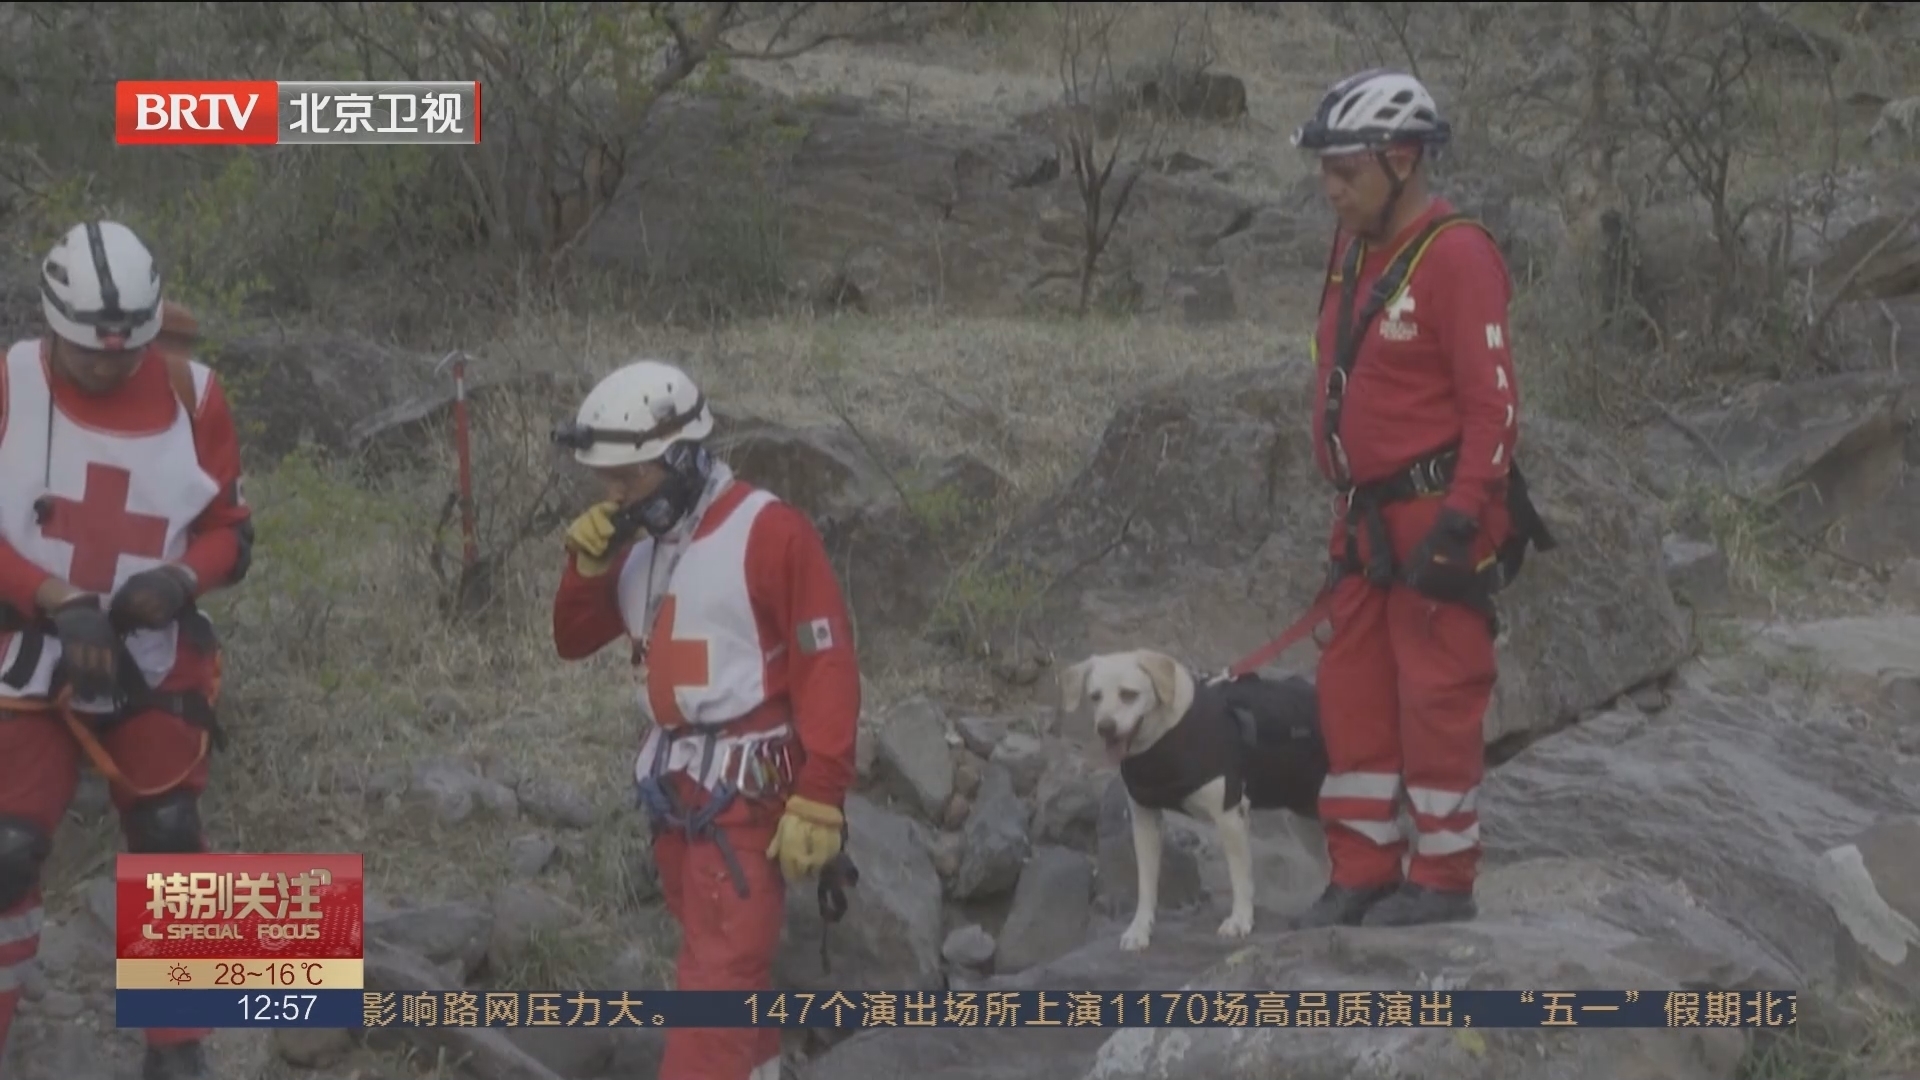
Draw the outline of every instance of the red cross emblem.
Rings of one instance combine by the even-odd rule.
[[[83,498],[77,501],[57,496],[50,496],[51,512],[42,526],[43,535],[74,545],[68,579],[75,587],[104,595],[113,591],[120,557],[127,554],[156,558],[163,556],[169,521],[163,517],[128,512],[131,473],[123,468],[94,462],[88,464]]]
[[[665,728],[675,729],[686,725],[687,719],[679,708],[675,692],[679,689],[698,689],[709,685],[711,677],[709,644],[702,638],[677,639],[674,635],[678,599],[670,592],[663,599],[657,614],[648,651],[648,699],[656,720]]]

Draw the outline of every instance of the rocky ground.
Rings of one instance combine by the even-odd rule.
[[[1520,459],[1561,548],[1533,558],[1509,597],[1483,812],[1488,856],[1479,921],[1463,928],[1283,932],[1325,878],[1318,827],[1277,813],[1256,820],[1257,929],[1238,944],[1212,936],[1226,898],[1225,866],[1205,829],[1173,822],[1154,945],[1139,955],[1117,949],[1135,873],[1119,781],[1053,698],[1053,673],[1088,651],[1146,645],[1216,670],[1285,625],[1318,584],[1326,499],[1307,448],[1304,319],[1318,289],[1328,221],[1283,135],[1327,75],[1332,37],[1256,4],[1225,7],[1220,62],[1248,91],[1249,115],[1194,118],[1146,177],[1101,285],[1121,318],[1059,322],[1080,207],[1036,118],[1058,96],[1048,60],[1014,45],[827,50],[747,73],[761,93],[726,110],[806,131],[776,152],[786,281],[811,315],[692,330],[532,312],[473,351],[482,563],[463,575],[447,561],[447,385],[434,360],[365,328],[235,327],[214,359],[238,400],[262,539],[255,577],[217,609],[230,646],[232,746],[206,806],[223,849],[365,850],[369,864],[370,984],[391,987],[665,986],[672,949],[624,764],[635,748],[617,656],[562,668],[545,640],[557,528],[580,503],[579,475],[551,457],[544,434],[593,377],[645,346],[700,371],[722,414],[720,445],[742,474],[808,509],[825,534],[855,609],[868,686],[850,831],[863,882],[826,943],[810,891],[795,890],[778,978],[790,987],[1597,986],[1801,989],[1808,1039],[1763,1044],[1739,1032],[1276,1037],[1270,1033],[879,1033],[791,1040],[792,1076],[858,1080],[912,1070],[942,1080],[1231,1076],[1913,1080],[1920,1037],[1920,379],[1902,369],[1902,329],[1920,330],[1912,174],[1852,166],[1819,182],[1820,212],[1782,215],[1791,274],[1831,285],[1842,354],[1819,379],[1780,376],[1669,403],[1622,427],[1568,394],[1589,374],[1537,337],[1517,353],[1532,409]],[[49,925],[4,1075],[29,1079],[136,1076],[138,1036],[111,1030],[108,876],[117,835],[103,792],[88,780],[47,873]],[[651,1077],[660,1045],[645,1032],[468,1032],[459,1041],[228,1030],[213,1040],[223,1076],[253,1080]],[[709,191],[718,105],[693,99],[656,110],[651,154],[583,247],[606,267],[661,276],[681,270],[706,226],[681,210]],[[1448,192],[1504,236],[1529,312],[1547,308],[1569,228],[1553,184],[1516,157],[1448,173]],[[1680,199],[1642,254],[1651,281],[1679,281],[1713,243],[1700,207]],[[4,289],[0,319],[36,310],[31,292]],[[1311,644],[1283,664],[1310,671]]]

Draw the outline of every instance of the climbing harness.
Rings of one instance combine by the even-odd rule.
[[[226,740],[215,710],[220,694],[223,664],[211,622],[196,608],[191,608],[178,619],[182,637],[203,651],[213,666],[208,690],[161,693],[150,688],[123,641],[119,649],[120,686],[112,712],[84,715],[73,707],[71,686],[59,670],[47,697],[0,698],[0,713],[51,713],[61,719],[97,771],[112,784],[139,798],[165,793],[182,784],[212,751],[224,749]],[[178,716],[200,729],[200,749],[185,770],[172,781],[146,789],[131,784],[101,743],[99,736],[136,714],[153,709]],[[19,647],[14,661],[0,676],[0,684],[22,690],[38,665],[51,629],[29,622],[13,606],[0,604],[0,634],[18,634]]]
[[[1228,677],[1238,679],[1265,666],[1308,635],[1329,616],[1333,589],[1347,575],[1362,572],[1373,587],[1388,588],[1398,576],[1382,508],[1394,502],[1444,495],[1457,463],[1457,446],[1448,446],[1382,481],[1355,486],[1339,429],[1345,397],[1364,337],[1374,319],[1403,293],[1412,273],[1438,234],[1454,225],[1468,224],[1486,231],[1483,225],[1457,213],[1437,216],[1397,254],[1375,282],[1356,316],[1354,308],[1366,245],[1357,239],[1349,246],[1337,279],[1341,286],[1336,326],[1336,351],[1326,387],[1322,434],[1336,490],[1346,503],[1344,552],[1329,562],[1325,583],[1307,611],[1271,641],[1226,669]],[[1506,498],[1514,530],[1489,563],[1479,570],[1472,605],[1486,615],[1497,637],[1499,623],[1492,597],[1517,577],[1529,544],[1544,552],[1558,546],[1529,496],[1525,479],[1516,463],[1509,466]],[[1358,531],[1364,527],[1373,559],[1363,563],[1358,554]],[[1312,342],[1313,357],[1318,362],[1318,334]]]

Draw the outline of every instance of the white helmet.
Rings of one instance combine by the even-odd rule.
[[[663,362],[644,359],[620,368],[603,379],[585,398],[573,423],[554,431],[554,441],[573,450],[576,461],[591,467],[615,467],[659,459],[675,442],[703,440],[713,429],[713,417],[698,386],[683,370]]]
[[[101,221],[76,225],[55,245],[44,261],[42,271],[43,309],[52,330],[62,338],[91,349],[137,349],[152,341],[162,328],[161,278],[150,251],[129,228],[117,222]]]
[[[1293,145],[1324,157],[1379,149],[1391,143],[1411,141],[1431,146],[1443,145],[1450,137],[1450,125],[1440,117],[1436,101],[1420,81],[1408,74],[1386,69],[1371,69],[1335,82],[1323,98],[1311,119],[1293,135]]]

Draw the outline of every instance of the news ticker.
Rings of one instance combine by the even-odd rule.
[[[120,854],[116,867],[116,1025],[123,1027],[627,1027],[1088,1027],[1779,1028],[1797,1024],[1797,994],[1792,991],[1381,991],[1377,990],[957,991],[428,991],[401,993],[367,990],[364,979],[364,860],[359,854]]]
[[[206,989],[124,989],[117,992],[116,1022],[119,1027],[209,1027],[425,1028],[438,1027],[962,1028],[1135,1027],[1214,1028],[1785,1028],[1797,1024],[1797,993],[1792,991],[1126,991],[838,991],[834,992],[632,991],[495,992],[489,991],[430,991],[402,993],[339,989],[244,992]]]
[[[264,81],[118,81],[115,90],[115,140],[118,145],[359,145],[479,144],[481,136],[481,86],[480,82]]]

